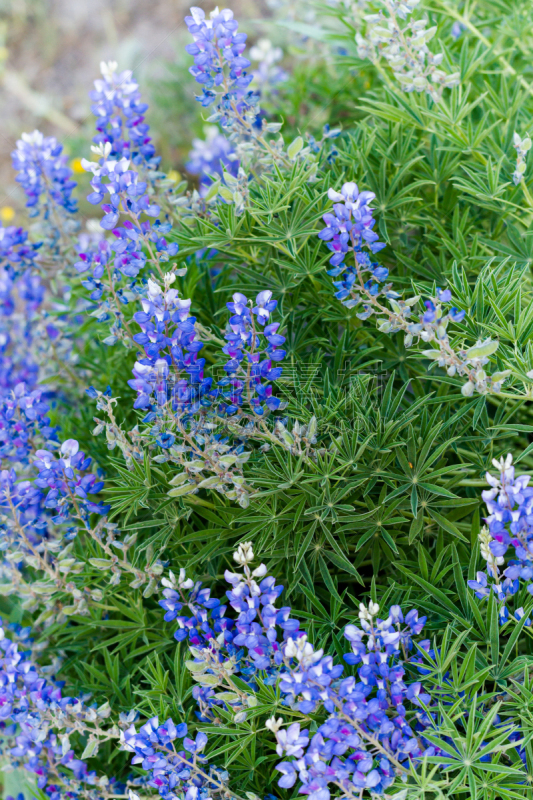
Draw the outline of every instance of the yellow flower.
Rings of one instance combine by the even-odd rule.
[[[167,178],[177,183],[181,180],[181,176],[179,172],[175,169],[171,169],[167,174]]]
[[[8,224],[14,220],[15,214],[15,210],[10,206],[4,206],[0,208],[0,219],[3,223]]]
[[[75,174],[83,174],[85,171],[82,166],[81,158],[75,158],[71,160],[70,165],[71,168]]]

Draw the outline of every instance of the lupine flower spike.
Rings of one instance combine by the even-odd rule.
[[[488,515],[479,536],[481,555],[487,564],[486,572],[478,572],[475,580],[471,580],[467,583],[479,599],[486,598],[492,591],[498,600],[501,625],[509,619],[508,603],[512,597],[518,593],[522,582],[526,585],[528,593],[533,594],[533,531],[531,524],[533,505],[533,487],[529,487],[530,475],[515,476],[512,453],[505,458],[493,459],[493,465],[499,473],[496,477],[487,472],[486,479],[491,488],[482,492],[482,497],[487,507]],[[506,568],[502,571],[510,547],[514,548],[514,557],[509,560]],[[516,619],[521,619],[523,615],[523,608],[515,610]]]
[[[328,197],[334,203],[332,209],[322,217],[327,226],[318,233],[332,253],[328,274],[334,278],[335,296],[348,308],[362,308],[355,315],[363,321],[375,314],[379,330],[385,333],[404,332],[404,346],[410,347],[416,339],[432,345],[431,349],[424,350],[423,355],[439,366],[445,368],[450,377],[457,375],[466,379],[461,390],[464,396],[471,396],[475,391],[482,394],[501,392],[502,384],[511,373],[507,370],[488,375],[484,368],[498,348],[498,342],[488,338],[470,347],[457,350],[452,346],[448,332],[448,324],[461,322],[467,312],[451,306],[452,296],[450,289],[437,289],[436,296],[424,300],[425,310],[416,312],[422,298],[416,295],[405,300],[386,282],[390,271],[371,258],[386,246],[374,231],[375,221],[370,203],[375,199],[375,193],[368,191],[360,191],[354,181],[343,184],[340,193],[330,187]]]
[[[284,759],[275,767],[281,774],[279,786],[290,789],[298,782],[300,793],[328,792],[330,787],[341,785],[346,789],[342,797],[356,797],[365,788],[379,795],[423,756],[437,752],[424,738],[424,730],[433,723],[419,708],[431,700],[420,681],[408,681],[404,667],[407,662],[418,663],[420,656],[412,641],[422,630],[426,620],[414,609],[404,615],[399,606],[392,606],[386,619],[378,619],[379,605],[373,602],[359,607],[360,626],[347,625],[344,634],[351,647],[344,661],[357,667],[359,680],[352,677],[340,679],[344,668],[321,650],[315,649],[289,607],[277,608],[276,602],[283,590],[262,564],[252,571],[254,556],[251,542],[241,543],[233,558],[244,572],[224,574],[230,586],[224,606],[209,591],[187,579],[184,571],[166,581],[161,602],[167,621],[177,620],[176,640],[187,640],[195,661],[188,665],[198,682],[193,691],[200,721],[212,721],[218,705],[232,710],[236,722],[244,721],[252,702],[256,676],[267,684],[278,686],[285,706],[303,714],[323,714],[326,719],[312,735],[297,722],[287,724],[282,716],[269,718],[264,725],[276,738],[278,756]],[[250,687],[250,693],[237,691],[226,670],[231,662],[231,672]],[[418,710],[411,724],[406,719],[406,705]],[[418,646],[430,653],[430,641],[421,641]],[[207,684],[200,678],[207,673],[211,676]],[[228,603],[237,618],[228,615]]]

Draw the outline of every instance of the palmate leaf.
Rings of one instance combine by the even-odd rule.
[[[143,465],[134,461],[131,471],[124,468],[119,461],[114,461],[114,466],[121,479],[120,483],[111,484],[111,488],[106,489],[105,497],[112,507],[111,518],[125,512],[126,523],[132,514],[138,515],[140,508],[150,508],[149,499],[166,499],[165,494],[157,490],[160,485],[157,481],[152,485],[152,467],[146,454]]]

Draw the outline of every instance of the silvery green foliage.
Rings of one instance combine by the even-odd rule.
[[[105,63],[91,93],[96,133],[82,153],[87,174],[80,190],[59,142],[36,132],[21,137],[13,163],[28,204],[28,221],[0,229],[0,339],[1,567],[3,755],[35,776],[37,799],[257,798],[290,796],[301,789],[315,800],[339,798],[528,798],[532,770],[531,473],[533,199],[529,158],[533,90],[529,81],[531,3],[345,0],[313,6],[276,2],[277,27],[251,43],[230,9],[191,9],[186,71],[178,74],[174,91],[197,94],[204,117],[171,100],[163,114],[191,131],[180,145],[182,178],[168,172],[150,132],[150,111],[133,73]],[[93,218],[83,227],[76,207],[88,192]]]
[[[517,153],[517,161],[515,171],[513,174],[513,181],[517,186],[522,180],[527,167],[526,162],[527,154],[531,148],[531,140],[529,136],[523,138],[515,131],[513,138],[513,143]]]
[[[378,0],[374,2],[364,0],[334,3],[357,29],[355,39],[359,58],[368,59],[377,66],[384,59],[403,91],[408,92],[427,93],[434,102],[439,102],[444,89],[460,85],[460,73],[442,69],[444,52],[435,52],[433,40],[437,33],[438,25],[428,25],[427,15],[420,9],[420,0]]]

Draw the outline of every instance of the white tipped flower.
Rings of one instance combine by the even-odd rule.
[[[359,608],[359,618],[363,621],[371,621],[374,616],[376,616],[379,611],[379,604],[370,601],[368,608],[362,603],[360,603]]]
[[[178,586],[182,589],[189,589],[193,587],[194,583],[191,579],[186,577],[186,573],[184,568],[180,568],[179,576],[178,580],[172,571],[169,571],[168,578],[162,578],[161,582],[163,586],[167,588],[174,589]]]
[[[111,152],[112,146],[110,142],[107,142],[96,145],[91,145],[91,151],[100,156],[101,156],[105,159],[107,159]],[[82,159],[82,165],[85,169],[84,163],[85,159]]]
[[[174,588],[176,584],[176,579],[174,573],[171,571],[169,571],[169,577],[167,578],[162,578],[161,582],[163,586],[167,587],[168,588]]]
[[[240,544],[237,550],[233,556],[234,559],[239,565],[244,567],[254,560],[254,555],[251,541],[244,543]]]
[[[185,569],[180,567],[180,571],[178,585],[183,589],[189,589],[193,587],[194,583],[191,578],[187,578]]]
[[[295,640],[291,638],[288,639],[284,650],[285,657],[290,658],[294,658],[304,666],[310,666],[320,660],[324,654],[322,649],[315,651],[313,647],[307,640],[307,636],[304,634]]]
[[[117,70],[118,66],[118,62],[112,61],[106,62],[102,61],[100,64],[100,69],[101,73],[104,78],[111,78]]]
[[[480,552],[482,557],[486,560],[489,567],[494,569],[494,568],[503,564],[505,560],[504,557],[500,556],[496,557],[490,549],[490,543],[494,540],[487,526],[483,526],[478,536],[478,539],[480,543]]]
[[[332,188],[328,189],[328,197],[331,201],[336,202],[344,202],[344,196],[339,192],[338,192]]]
[[[275,714],[265,722],[265,727],[272,732],[276,734],[281,727],[283,723],[283,718],[279,717],[278,719],[275,718]]]
[[[510,452],[504,460],[503,456],[500,460],[495,459],[491,460],[493,465],[498,471],[503,472],[511,468],[513,461],[513,457]]]
[[[119,734],[119,740],[121,747],[121,749],[130,752],[135,752],[135,748],[131,745],[127,743],[125,737],[124,732],[122,729]]]

